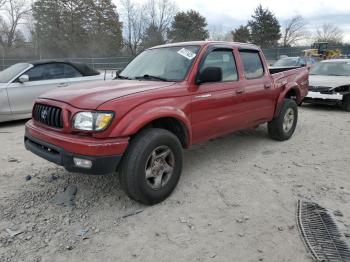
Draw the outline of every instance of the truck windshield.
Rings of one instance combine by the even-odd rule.
[[[329,62],[323,62],[319,63],[310,71],[310,75],[318,75],[345,76],[350,76],[350,60],[346,62],[337,61]]]
[[[151,80],[160,81],[182,81],[186,76],[199,50],[199,46],[177,46],[175,47],[166,47],[150,49],[143,52],[139,55],[120,73],[119,78],[126,79]]]

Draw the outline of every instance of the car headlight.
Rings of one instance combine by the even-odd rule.
[[[73,128],[81,130],[92,131],[101,131],[107,128],[113,119],[114,113],[110,112],[79,112],[74,116],[72,124]]]

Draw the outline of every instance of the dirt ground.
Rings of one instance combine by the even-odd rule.
[[[87,176],[70,173],[26,151],[23,145],[24,121],[2,124],[0,130],[0,261],[141,261],[145,262],[162,261],[277,261],[312,261],[301,240],[296,225],[296,200],[301,199],[314,201],[327,208],[340,211],[345,215],[338,220],[350,228],[350,114],[337,108],[307,105],[300,108],[299,121],[296,131],[291,140],[284,142],[276,142],[268,138],[266,124],[255,130],[247,130],[210,141],[185,151],[185,164],[183,174],[175,192],[163,203],[150,207],[144,206],[129,199],[121,190],[116,176]],[[69,185],[77,185],[77,192],[74,207],[57,206],[50,200]],[[20,234],[11,237],[7,229]],[[26,181],[28,174],[33,178]]]

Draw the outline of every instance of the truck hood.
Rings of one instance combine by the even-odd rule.
[[[328,87],[333,88],[345,85],[350,85],[350,76],[332,76],[314,75],[310,75],[309,78],[309,85],[312,86]]]
[[[94,81],[52,90],[41,95],[39,98],[49,99],[64,102],[81,109],[95,109],[104,103],[110,100],[133,94],[171,86],[175,82],[148,81],[130,80],[112,80],[108,81]]]

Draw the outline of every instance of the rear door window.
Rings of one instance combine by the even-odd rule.
[[[247,50],[248,51],[243,50],[245,51],[240,51],[240,54],[242,61],[243,64],[245,77],[248,79],[254,79],[262,77],[264,74],[264,69],[260,56],[258,52],[251,50],[253,51]]]
[[[67,64],[64,64],[64,74],[65,78],[69,78],[82,77],[82,75],[78,70],[71,66]]]

